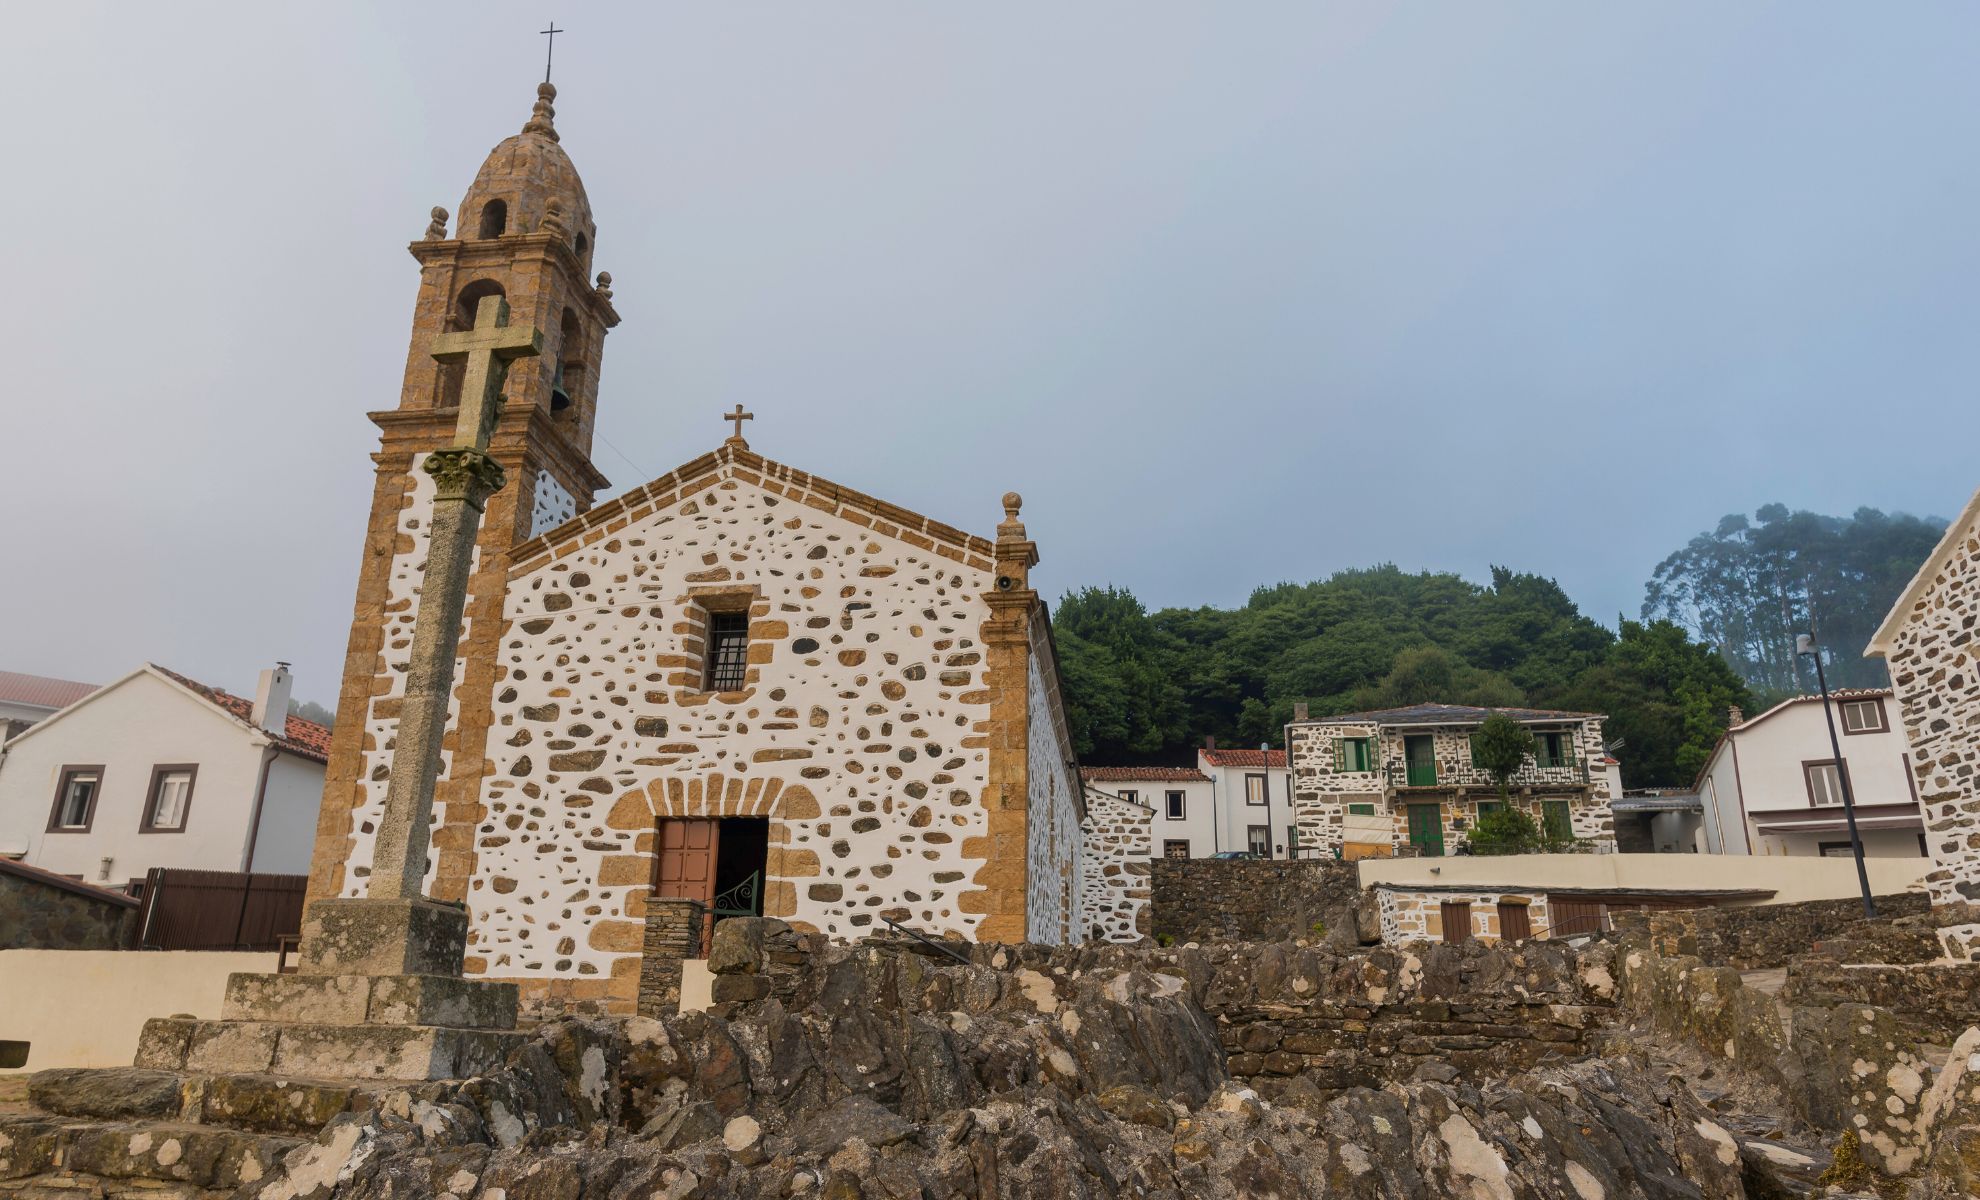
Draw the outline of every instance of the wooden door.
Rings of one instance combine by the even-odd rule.
[[[1447,943],[1459,943],[1469,940],[1471,933],[1470,902],[1441,902],[1440,911],[1443,941]]]
[[[1531,925],[1527,904],[1518,904],[1500,903],[1497,907],[1501,940],[1513,941],[1531,938]]]
[[[654,891],[657,896],[695,899],[707,903],[713,900],[716,878],[716,863],[719,846],[719,821],[712,819],[682,819],[664,818],[659,821],[658,838],[659,846],[655,870]]]
[[[1418,847],[1421,856],[1432,857],[1442,856],[1444,850],[1441,806],[1437,804],[1417,804],[1408,806],[1407,814],[1409,842]]]
[[[1604,904],[1598,900],[1565,898],[1551,895],[1548,899],[1550,934],[1556,938],[1604,932]]]

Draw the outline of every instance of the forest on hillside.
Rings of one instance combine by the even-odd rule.
[[[1297,702],[1318,716],[1431,701],[1602,712],[1629,787],[1688,786],[1725,728],[1730,705],[1749,710],[1805,686],[1796,679],[1792,633],[1812,626],[1831,649],[1831,684],[1881,683],[1881,664],[1860,659],[1861,646],[1939,536],[1945,523],[1863,509],[1850,518],[1829,518],[1772,505],[1747,518],[1731,516],[1659,564],[1647,591],[1643,618],[1611,630],[1586,616],[1553,580],[1494,566],[1489,586],[1449,573],[1407,573],[1392,565],[1342,571],[1322,581],[1260,587],[1241,608],[1146,608],[1126,589],[1092,586],[1066,594],[1052,616],[1069,715],[1081,760],[1093,764],[1181,762],[1207,736],[1238,745],[1277,744]]]

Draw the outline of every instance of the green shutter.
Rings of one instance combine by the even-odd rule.
[[[1468,737],[1470,756],[1470,765],[1474,768],[1480,768],[1478,741],[1477,735],[1473,734]]]

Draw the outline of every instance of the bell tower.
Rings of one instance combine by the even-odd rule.
[[[590,275],[597,233],[585,189],[554,125],[556,88],[544,82],[524,127],[491,150],[462,200],[451,238],[446,210],[436,207],[423,237],[408,247],[421,272],[398,406],[369,414],[382,433],[374,457],[374,490],[311,872],[309,897],[362,894],[370,867],[370,836],[382,807],[424,565],[434,483],[420,468],[428,454],[452,443],[462,386],[461,367],[432,357],[436,336],[472,328],[480,300],[495,295],[507,300],[510,324],[541,331],[543,355],[519,360],[507,376],[488,452],[504,468],[506,484],[485,502],[470,580],[436,812],[427,894],[440,899],[461,899],[466,891],[491,698],[500,674],[498,654],[510,548],[588,509],[608,481],[590,460],[604,337],[618,323],[608,274]]]

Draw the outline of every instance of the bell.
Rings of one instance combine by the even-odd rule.
[[[564,366],[560,363],[551,387],[551,409],[553,413],[560,412],[570,407],[572,403],[572,398],[566,389],[564,383]]]

